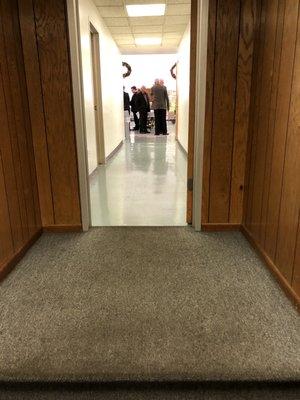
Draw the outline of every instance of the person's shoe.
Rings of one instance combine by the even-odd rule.
[[[165,133],[162,134],[164,135],[169,135],[169,133],[167,132]]]
[[[156,136],[160,135],[160,133],[155,133]]]
[[[146,134],[146,132],[138,132],[141,134]]]

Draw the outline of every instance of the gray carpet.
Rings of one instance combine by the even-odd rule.
[[[196,233],[190,228],[143,228],[96,228],[85,234],[45,234],[0,286],[0,380],[109,381],[120,380],[149,381],[196,380],[206,381],[267,380],[298,380],[300,376],[300,353],[299,318],[296,311],[240,233]]]

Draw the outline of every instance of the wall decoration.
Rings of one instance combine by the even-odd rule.
[[[175,79],[177,78],[176,73],[174,71],[177,66],[177,63],[175,63],[172,67],[170,71],[172,77]]]
[[[122,62],[122,66],[127,68],[127,72],[123,73],[123,78],[125,78],[129,76],[130,76],[131,72],[132,72],[132,68],[131,67],[128,63],[124,62]]]

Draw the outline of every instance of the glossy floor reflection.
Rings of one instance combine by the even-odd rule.
[[[174,132],[168,136],[140,135],[131,134],[125,141],[119,152],[104,166],[99,166],[90,179],[91,208],[92,226],[171,226],[186,225],[186,187],[187,157],[176,142]],[[171,126],[170,130],[174,131]]]

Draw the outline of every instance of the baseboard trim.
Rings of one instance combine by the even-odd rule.
[[[241,227],[241,224],[223,223],[202,223],[201,226],[201,230],[204,231],[209,231],[213,232],[218,231],[239,231]]]
[[[26,244],[25,244],[13,255],[11,259],[4,261],[3,265],[0,266],[0,281],[4,279],[12,270],[16,265],[23,257],[32,245],[36,242],[43,232],[42,228],[40,228],[37,232],[33,234]]]
[[[50,225],[48,226],[44,226],[43,229],[44,232],[63,233],[70,232],[81,232],[82,230],[82,225]]]
[[[123,139],[118,145],[106,158],[106,162],[108,161],[119,151],[123,144]]]
[[[188,152],[187,151],[183,146],[178,138],[176,138],[176,140],[180,148],[186,156],[188,156]]]
[[[248,229],[243,225],[241,227],[241,231],[254,249],[260,257],[264,262],[283,290],[287,296],[292,302],[296,308],[300,313],[300,298],[283,275],[281,273],[277,267],[267,254],[263,248],[258,244]]]

